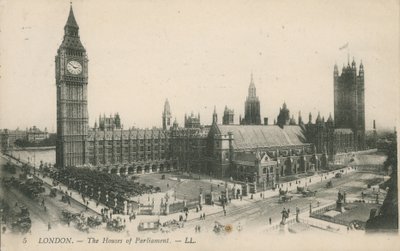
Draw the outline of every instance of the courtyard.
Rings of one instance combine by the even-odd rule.
[[[214,192],[220,193],[225,190],[225,182],[220,180],[212,179],[198,179],[198,175],[191,176],[187,174],[177,173],[158,173],[156,174],[144,174],[135,176],[135,180],[141,184],[151,185],[155,187],[159,187],[163,193],[168,192],[174,194],[178,200],[187,200],[189,201],[198,200],[201,190],[203,194],[209,194],[211,191]]]

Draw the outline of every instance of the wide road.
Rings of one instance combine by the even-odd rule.
[[[265,227],[269,224],[269,217],[274,225],[281,220],[281,212],[283,208],[290,209],[291,214],[296,213],[296,207],[300,208],[301,212],[309,212],[310,202],[313,207],[321,206],[335,201],[339,190],[343,192],[346,190],[347,198],[361,198],[361,191],[367,190],[367,182],[382,177],[378,175],[369,173],[354,172],[345,175],[340,178],[332,178],[333,188],[325,188],[327,181],[309,186],[309,189],[313,191],[317,190],[316,197],[304,197],[300,194],[292,193],[288,194],[293,196],[292,200],[284,203],[279,203],[279,196],[276,196],[253,202],[247,198],[242,201],[236,200],[226,206],[226,217],[223,212],[210,215],[206,215],[206,220],[199,220],[199,219],[188,221],[182,231],[189,232],[194,232],[195,225],[200,225],[202,231],[211,231],[215,225],[214,222],[217,221],[223,225],[230,224],[236,227],[240,224],[243,230],[247,228],[257,228],[261,229]],[[381,195],[381,200],[384,198]]]
[[[5,189],[2,185],[0,188],[0,195],[10,207],[14,207],[17,202],[18,206],[23,205],[28,208],[32,222],[31,232],[41,231],[40,232],[48,230],[48,223],[50,223],[52,230],[66,228],[69,226],[61,222],[61,211],[64,209],[75,213],[84,212],[85,216],[95,215],[95,213],[88,211],[86,213],[83,205],[71,199],[71,206],[61,201],[61,194],[58,192],[55,198],[50,197],[50,187],[45,185],[45,191],[39,199],[32,199],[22,193],[16,188],[12,186],[8,189]],[[19,168],[17,166],[17,174],[13,175],[4,171],[0,168],[0,177],[10,177],[12,176],[17,177],[21,173]],[[7,162],[5,158],[1,156],[0,159],[0,167]],[[42,199],[44,198],[46,210],[41,204]],[[74,231],[71,223],[71,227],[67,231]]]

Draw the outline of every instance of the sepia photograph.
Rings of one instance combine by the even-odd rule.
[[[396,0],[305,0],[171,1],[153,0],[0,0],[0,244],[1,250],[215,250],[392,250],[399,246],[397,132],[399,120],[400,30],[400,2]]]

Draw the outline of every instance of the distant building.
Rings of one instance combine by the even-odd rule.
[[[38,143],[44,140],[49,138],[49,134],[46,127],[43,132],[42,130],[41,130],[35,126],[32,127],[28,128],[25,130],[18,130],[20,129],[12,130],[7,129],[1,130],[0,131],[0,149],[5,150],[14,147],[17,141],[24,141],[30,143]]]
[[[120,116],[117,112],[114,116],[112,115],[111,115],[108,117],[104,116],[106,115],[101,116],[100,114],[99,118],[99,122],[98,127],[100,130],[105,130],[105,131],[117,129],[122,129],[121,120]],[[95,128],[97,128],[97,122],[95,125]]]
[[[277,118],[277,125],[278,125],[282,128],[284,127],[282,126],[289,125],[290,123],[290,112],[287,107],[286,102],[284,102],[282,108],[280,108],[279,114]]]
[[[171,121],[172,116],[171,113],[170,105],[168,99],[165,102],[164,106],[164,110],[162,114],[162,126],[164,130],[169,130],[171,127],[172,126]]]
[[[354,133],[354,150],[363,150],[366,148],[365,139],[365,98],[364,91],[365,93],[364,80],[364,67],[361,61],[360,66],[358,73],[355,61],[353,60],[350,67],[349,61],[347,67],[343,66],[341,74],[340,75],[336,64],[334,67],[334,114],[335,128],[342,129],[342,128],[349,129]]]
[[[247,98],[245,102],[245,114],[243,120],[240,121],[241,124],[246,125],[260,125],[261,123],[260,108],[260,102],[258,97],[256,94],[256,88],[253,80],[253,76],[251,73],[251,79],[250,84],[248,90],[248,94]]]
[[[64,28],[64,36],[63,41],[58,50],[56,58],[57,113],[57,130],[56,163],[57,167],[82,166],[96,166],[100,169],[116,173],[141,173],[172,169],[177,164],[171,160],[169,142],[169,132],[159,129],[150,130],[136,129],[122,130],[121,120],[118,114],[108,117],[100,116],[98,128],[90,129],[88,125],[87,95],[88,75],[88,61],[86,50],[80,41],[79,32],[79,27],[77,23],[71,6],[67,22]]]
[[[0,131],[0,137],[1,143],[0,145],[2,150],[6,150],[10,148],[14,147],[16,141],[19,140],[23,140],[27,139],[27,130],[20,130],[18,129],[14,130],[4,129]]]
[[[199,113],[196,117],[193,113],[193,112],[189,115],[191,116],[187,116],[185,113],[184,123],[184,127],[187,128],[200,128],[201,125],[200,120],[200,115]]]
[[[218,177],[229,177],[241,183],[250,185],[254,192],[261,187],[274,187],[286,176],[315,171],[328,168],[328,161],[334,161],[337,154],[364,149],[365,122],[364,117],[364,71],[361,63],[358,76],[354,63],[343,70],[340,76],[335,65],[334,71],[335,101],[335,121],[330,115],[327,121],[319,114],[314,124],[310,113],[308,124],[304,123],[299,112],[298,124],[285,103],[281,106],[275,125],[268,125],[268,119],[264,118],[264,125],[261,125],[260,104],[252,74],[245,104],[244,118],[239,118],[239,125],[234,125],[234,112],[226,107],[222,119],[222,125],[218,123],[218,115],[214,106],[211,126],[201,125],[200,114],[185,115],[183,129],[175,120],[171,127],[172,112],[167,99],[162,114],[162,128],[144,129],[123,129],[119,115],[99,117],[99,124],[89,129],[87,107],[88,61],[85,49],[80,41],[79,30],[71,7],[68,19],[64,29],[64,38],[56,57],[57,111],[57,132],[56,163],[58,167],[81,166],[92,166],[98,169],[117,174],[148,173],[180,169],[189,172],[198,172]]]
[[[37,143],[44,140],[49,138],[49,135],[46,127],[44,131],[42,131],[35,126],[33,126],[27,130],[27,139],[29,142],[33,142]]]
[[[250,190],[254,192],[254,190],[275,186],[279,182],[282,177],[300,173],[313,172],[327,167],[327,155],[323,154],[317,154],[312,144],[307,142],[304,131],[300,126],[294,125],[289,125],[282,128],[276,125],[267,126],[263,125],[223,125],[213,124],[208,135],[208,142],[207,153],[204,165],[215,177],[231,177],[235,180],[250,184]]]
[[[229,109],[226,105],[225,108],[223,118],[223,124],[226,125],[230,125],[234,124],[234,111],[233,109]]]

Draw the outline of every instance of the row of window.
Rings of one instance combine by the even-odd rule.
[[[95,161],[102,164],[110,163],[115,161],[116,162],[123,162],[121,161],[128,162],[129,160],[130,159],[126,156],[118,156],[107,155],[103,156],[97,156],[97,158],[94,156],[89,156],[89,161],[90,163],[95,164]],[[153,160],[157,160],[164,159],[167,157],[163,154],[162,154],[158,156],[156,155],[147,155],[133,156],[131,157],[131,161],[138,161]]]
[[[138,149],[143,152],[144,151],[159,151],[170,150],[170,148],[168,147],[164,147],[163,145],[161,146],[157,146],[153,147],[149,146],[148,147],[140,146],[139,148],[133,147],[131,149],[132,152],[137,152]],[[98,152],[103,152],[105,148],[106,151],[112,151],[112,147],[108,147],[98,146],[96,148]],[[117,152],[121,152],[121,150],[125,152],[129,152],[129,148],[127,147],[122,148],[120,147],[115,147],[115,151]],[[92,146],[89,146],[88,151],[92,152],[96,149]]]
[[[167,143],[164,138],[160,140],[156,139],[152,141],[150,140],[145,140],[147,141],[142,140],[136,141],[138,140],[125,140],[121,142],[120,140],[98,140],[98,145],[103,145],[105,144],[109,146],[115,145],[118,146],[122,145],[126,146],[130,145],[131,141],[133,146],[140,144],[141,145],[155,145],[155,144],[159,145],[163,145],[166,143]],[[89,142],[90,145],[94,145],[94,142],[92,141]]]

